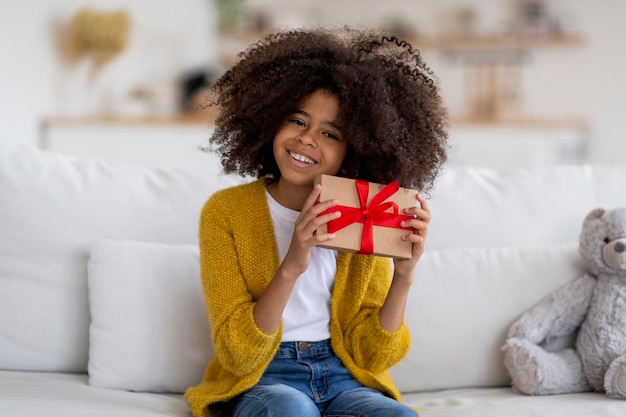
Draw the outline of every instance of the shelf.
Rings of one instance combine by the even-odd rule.
[[[458,34],[446,34],[431,36],[426,35],[418,37],[407,36],[399,38],[405,40],[418,49],[424,48],[457,51],[466,50],[523,49],[563,47],[579,47],[585,45],[585,38],[582,32],[567,32],[558,34]],[[224,31],[220,33],[222,40],[229,40],[241,44],[250,44],[262,38],[267,32],[236,30],[231,31]]]
[[[460,117],[451,117],[449,121],[452,128],[461,127],[501,127],[541,129],[562,129],[576,131],[583,133],[588,131],[588,124],[585,118],[579,117],[544,118],[530,117],[500,118],[482,118]]]
[[[431,38],[426,37],[420,38],[409,39],[410,44],[419,49],[434,49],[452,52],[472,51],[525,50],[539,48],[548,48],[579,47],[585,44],[584,36],[580,33],[566,33],[568,34],[550,35],[469,35],[465,36],[461,35],[442,35]]]
[[[43,118],[40,123],[42,130],[52,126],[78,126],[101,125],[134,125],[138,126],[153,125],[211,125],[215,120],[215,116],[209,113],[202,113],[196,114],[149,115],[83,115],[79,116],[61,115],[52,116]]]

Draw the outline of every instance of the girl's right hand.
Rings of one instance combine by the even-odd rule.
[[[333,219],[339,217],[338,212],[333,212],[317,217],[320,213],[338,204],[337,200],[330,200],[315,204],[321,190],[321,185],[314,185],[313,192],[307,197],[295,224],[294,231],[291,242],[284,259],[262,296],[257,301],[253,310],[254,319],[258,327],[266,334],[273,334],[279,326],[284,310],[297,279],[308,267],[310,263],[312,248],[320,243],[328,241],[334,238],[335,234],[315,234],[318,228]]]
[[[307,198],[295,223],[294,232],[290,246],[284,259],[281,267],[286,269],[295,279],[307,269],[310,262],[312,249],[315,246],[321,243],[326,242],[335,238],[335,233],[317,234],[316,230],[321,226],[336,218],[340,217],[340,212],[331,212],[318,217],[320,213],[338,204],[336,199],[324,201],[317,204],[315,203],[321,191],[321,184],[316,184],[311,193]]]

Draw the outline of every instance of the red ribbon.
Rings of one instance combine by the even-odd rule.
[[[341,212],[341,216],[328,222],[327,227],[329,233],[333,233],[349,225],[357,222],[364,224],[360,250],[356,253],[363,254],[372,254],[374,249],[373,228],[374,225],[379,226],[397,228],[407,230],[413,230],[412,228],[399,226],[401,222],[413,218],[412,216],[398,215],[398,205],[393,201],[382,203],[399,190],[399,182],[395,180],[387,185],[373,197],[368,205],[369,184],[367,181],[356,179],[355,183],[360,204],[360,207],[355,207],[338,205],[330,208],[321,213],[320,215],[337,211]]]

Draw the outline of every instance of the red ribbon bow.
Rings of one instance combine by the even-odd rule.
[[[413,219],[412,216],[398,215],[398,205],[393,201],[382,203],[399,190],[399,182],[395,180],[387,185],[373,197],[368,205],[369,184],[367,181],[356,179],[355,183],[360,203],[360,207],[355,207],[339,205],[329,208],[319,215],[337,211],[341,212],[341,216],[328,222],[327,229],[329,233],[333,233],[347,226],[356,222],[364,224],[360,250],[356,253],[363,254],[372,254],[374,249],[373,228],[374,225],[379,226],[397,228],[408,230],[412,230],[412,228],[399,226],[403,220]]]

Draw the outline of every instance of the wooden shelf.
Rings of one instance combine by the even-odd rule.
[[[42,118],[39,126],[44,129],[51,126],[77,126],[100,125],[104,124],[109,125],[135,125],[139,126],[152,125],[211,125],[215,120],[214,115],[205,112],[196,114],[151,115],[87,115],[81,116],[59,115]]]
[[[407,36],[402,38],[418,49],[423,48],[457,51],[464,50],[525,49],[563,47],[579,47],[585,44],[585,38],[582,32],[567,32],[555,34],[466,34],[444,34],[432,36],[425,35],[418,37]],[[257,31],[233,30],[220,32],[222,39],[246,44],[250,44],[262,38],[268,33]]]
[[[536,117],[495,118],[451,117],[449,121],[451,127],[479,127],[483,126],[490,127],[507,127],[520,128],[543,129],[561,129],[577,131],[583,133],[588,131],[588,124],[585,118],[579,117],[540,118]]]
[[[415,47],[419,49],[435,49],[443,51],[458,52],[466,51],[525,50],[539,48],[549,48],[578,47],[584,45],[585,41],[584,36],[580,33],[566,33],[555,35],[504,35],[494,34],[461,36],[463,35],[443,35],[431,38],[427,37],[409,39],[409,42]]]

